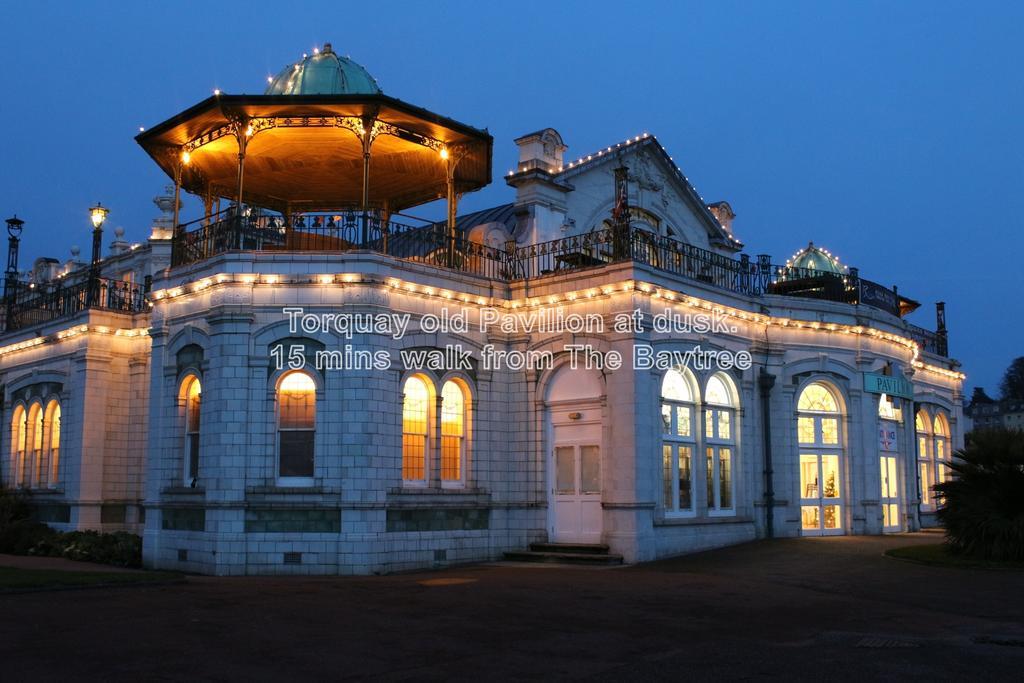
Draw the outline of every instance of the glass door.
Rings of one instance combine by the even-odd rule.
[[[893,455],[883,455],[880,459],[881,489],[881,503],[883,515],[883,530],[887,532],[897,532],[901,530],[900,507],[897,471],[897,457]]]
[[[800,494],[802,535],[810,535],[843,534],[842,519],[840,461],[838,454],[800,453]]]

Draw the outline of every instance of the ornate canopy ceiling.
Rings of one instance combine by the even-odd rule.
[[[381,94],[309,95],[219,95],[209,98],[135,137],[138,142],[173,180],[180,169],[182,189],[196,194],[237,200],[240,147],[245,151],[242,201],[282,211],[330,210],[362,203],[364,148],[369,148],[369,204],[398,211],[446,196],[447,171],[452,170],[455,191],[462,194],[490,184],[493,140],[488,133]]]

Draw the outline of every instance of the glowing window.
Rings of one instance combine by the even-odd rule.
[[[312,478],[314,473],[315,410],[316,396],[316,386],[313,378],[303,372],[292,372],[285,375],[279,383],[277,391],[279,451],[278,476],[282,478]]]
[[[731,381],[724,375],[717,373],[709,378],[705,390],[705,433],[707,468],[706,476],[707,496],[707,506],[710,511],[721,511],[732,510],[733,506],[732,457],[734,449],[736,427],[735,423],[736,393]]]
[[[661,451],[663,482],[663,504],[666,514],[684,513],[693,511],[693,484],[692,475],[694,439],[693,417],[695,409],[693,388],[696,383],[687,369],[668,369],[663,380],[661,390],[661,416],[662,434]]]
[[[447,381],[442,388],[441,423],[441,479],[443,483],[454,483],[462,481],[465,461],[465,442],[467,399],[462,387],[454,381]]]
[[[839,412],[837,401],[831,391],[823,385],[815,383],[805,388],[801,394],[798,403],[798,410],[812,412],[835,413]]]
[[[663,399],[686,402],[693,402],[693,396],[690,384],[680,371],[673,369],[668,369],[662,383],[662,390],[661,394]]]
[[[426,462],[431,392],[425,379],[419,376],[411,376],[406,380],[403,393],[403,438],[402,463],[403,479],[407,482],[425,483],[426,479]]]
[[[26,412],[23,406],[19,404],[14,409],[11,426],[12,461],[13,469],[11,476],[11,480],[14,485],[24,485],[25,481],[26,450],[27,438]]]
[[[59,403],[55,400],[51,400],[47,407],[45,414],[46,445],[47,473],[48,484],[51,488],[56,487],[59,480],[60,447],[61,435],[61,409]]]
[[[181,388],[180,394],[184,402],[185,418],[185,438],[183,458],[183,478],[186,485],[191,484],[198,476],[198,472],[200,441],[201,387],[200,381],[195,375],[190,375],[184,381]]]
[[[41,404],[33,403],[29,410],[28,419],[29,441],[29,462],[26,468],[25,481],[26,485],[33,487],[41,486],[44,469],[43,463],[44,427],[44,418]]]
[[[897,400],[882,393],[879,400],[878,415],[883,419],[898,421],[902,421],[902,412],[901,408],[897,407]]]

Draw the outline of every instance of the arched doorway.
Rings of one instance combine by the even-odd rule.
[[[550,541],[562,543],[599,543],[603,534],[602,511],[602,415],[603,383],[595,371],[565,366],[556,371],[549,383],[546,397],[548,438],[547,461],[549,508],[548,530]]]

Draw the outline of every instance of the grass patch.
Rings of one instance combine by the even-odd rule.
[[[0,592],[12,592],[97,586],[141,585],[156,583],[174,582],[183,580],[183,575],[173,572],[91,572],[24,569],[8,567],[0,567]]]
[[[897,548],[886,551],[886,556],[928,565],[970,569],[981,569],[1024,570],[1024,562],[1014,561],[992,561],[974,558],[969,556],[953,554],[945,543],[936,544],[916,545]]]

